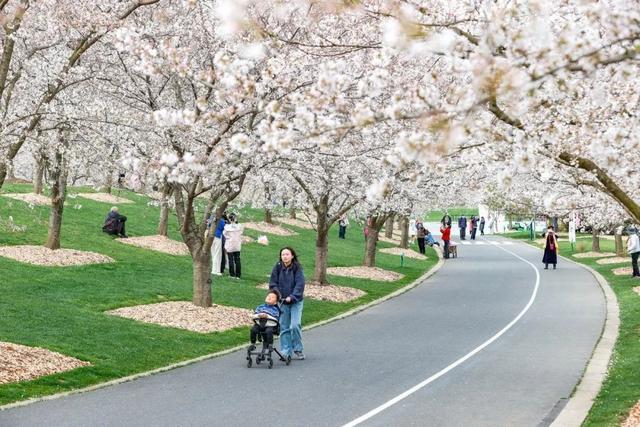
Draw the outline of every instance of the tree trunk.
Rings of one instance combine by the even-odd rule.
[[[401,230],[401,237],[400,248],[406,249],[408,248],[409,236],[409,219],[406,215],[401,218],[400,224]]]
[[[600,245],[599,230],[592,228],[592,251],[595,252],[600,252]]]
[[[200,307],[211,307],[212,303],[211,286],[212,282],[211,275],[211,249],[204,247],[194,255],[192,255],[193,275],[193,304]]]
[[[394,221],[394,217],[393,215],[389,217],[385,223],[385,237],[391,239],[393,238]]]
[[[0,161],[0,189],[2,188],[5,182],[6,176],[7,174],[6,165],[4,162]]]
[[[625,257],[627,256],[626,252],[625,247],[623,243],[622,235],[616,232],[615,235],[615,245],[616,255],[620,257]]]
[[[264,215],[265,213],[264,219],[267,224],[273,224],[272,212],[270,209],[266,208],[264,210]]]
[[[105,185],[103,188],[103,192],[107,194],[112,194],[113,178],[114,171],[113,170],[109,170]]]
[[[315,267],[313,280],[319,284],[327,284],[327,275],[328,253],[328,229],[318,227],[316,242]]]
[[[33,178],[34,192],[36,194],[43,194],[43,183],[45,167],[44,159],[37,159]]]
[[[369,230],[368,235],[366,241],[365,251],[364,266],[371,267],[375,267],[375,262],[377,243],[379,231],[372,226]]]
[[[56,155],[56,163],[51,175],[53,182],[51,189],[51,208],[47,241],[45,247],[54,250],[60,248],[60,237],[64,206],[64,202],[66,197],[66,187],[68,172],[62,155],[59,151]]]
[[[170,209],[169,206],[169,198],[171,194],[171,186],[167,184],[164,186],[161,199],[161,206],[159,223],[157,231],[158,235],[166,237],[168,236],[168,221]]]
[[[291,206],[289,210],[289,215],[291,219],[296,219],[296,211],[295,207]]]

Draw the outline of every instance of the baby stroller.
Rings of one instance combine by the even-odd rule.
[[[273,328],[273,338],[280,335],[280,325],[278,320],[270,316],[264,317],[258,317],[258,315],[254,315],[253,320],[258,329],[257,338],[258,342],[262,342],[262,348],[258,349],[257,345],[251,344],[247,349],[247,354],[246,358],[247,362],[247,367],[251,368],[253,364],[253,360],[252,356],[255,356],[255,361],[257,365],[264,361],[268,362],[268,368],[272,370],[273,364],[273,351],[277,354],[280,360],[289,365],[291,361],[291,356],[284,357],[277,348],[274,347],[273,344],[267,344],[267,328]],[[281,303],[278,303],[278,309],[280,312]]]

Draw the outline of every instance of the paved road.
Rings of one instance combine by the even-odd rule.
[[[498,238],[487,237],[484,244],[460,245],[458,259],[448,260],[439,273],[405,294],[346,319],[309,331],[304,336],[307,358],[287,367],[278,362],[271,371],[262,367],[246,369],[243,353],[236,353],[120,385],[0,412],[0,426],[241,426],[271,423],[281,426],[338,426],[351,422],[429,378],[487,342],[522,313],[537,289],[532,305],[512,327],[484,349],[419,390],[361,423],[370,426],[409,425],[451,426],[535,426],[547,424],[559,401],[569,396],[578,381],[601,332],[605,316],[604,298],[593,276],[574,264],[561,263],[558,271],[540,269],[541,251],[519,243],[508,245]],[[524,260],[532,262],[541,275],[536,289],[536,270]]]

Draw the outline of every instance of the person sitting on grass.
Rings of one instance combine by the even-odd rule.
[[[255,344],[259,333],[264,333],[264,348],[267,348],[273,345],[274,332],[280,317],[281,312],[277,304],[280,299],[280,292],[276,289],[270,289],[267,294],[265,299],[265,303],[260,305],[255,309],[253,317],[255,323],[250,332],[251,347],[250,350],[255,349]],[[260,319],[265,319],[264,326],[260,324]]]
[[[128,237],[125,231],[125,224],[127,217],[119,214],[118,207],[112,207],[105,220],[102,230],[106,233],[113,235],[117,235],[124,238]]]

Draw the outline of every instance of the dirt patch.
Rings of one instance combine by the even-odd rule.
[[[146,236],[123,238],[116,239],[118,242],[164,253],[172,255],[189,255],[190,253],[187,246],[182,242],[176,241],[160,235],[154,235],[152,236]]]
[[[379,241],[397,245],[401,244],[399,240],[390,239],[383,236],[379,236],[378,239]]]
[[[52,250],[42,246],[22,245],[16,246],[8,246],[0,247],[0,256],[12,259],[21,262],[42,266],[73,266],[116,262],[115,260],[105,255],[92,252],[88,252],[71,249],[64,249]]]
[[[640,286],[637,286],[633,288],[633,291],[637,293],[639,296],[640,294]]]
[[[128,199],[120,197],[105,193],[79,193],[78,196],[95,201],[99,202],[108,203],[113,205],[122,204],[130,204],[135,203]]]
[[[251,317],[253,311],[247,309],[217,305],[207,308],[199,307],[185,301],[178,301],[134,306],[107,311],[108,314],[148,323],[189,330],[195,332],[204,333],[219,332],[242,326],[250,326],[252,322]]]
[[[631,409],[627,418],[620,426],[623,427],[636,427],[640,426],[640,400]]]
[[[366,293],[360,289],[333,285],[329,284],[323,285],[319,285],[312,282],[305,283],[304,297],[317,300],[335,302],[340,303],[352,301],[366,295]],[[258,288],[268,290],[268,283],[258,285]]]
[[[327,273],[331,275],[351,277],[380,281],[395,281],[405,277],[402,274],[386,270],[376,267],[354,266],[356,267],[332,267],[327,269]]]
[[[45,349],[36,347],[32,347],[4,342],[0,342],[0,384],[32,380],[42,376],[58,373],[90,365],[90,363],[86,362]]]
[[[573,257],[578,258],[592,258],[609,257],[613,257],[617,255],[615,253],[607,252],[601,253],[603,252],[586,252],[582,253],[574,254]]]
[[[619,257],[615,256],[617,257],[609,257],[597,260],[596,263],[601,265],[614,264],[624,263],[628,263],[630,262],[630,258],[624,257]]]
[[[265,222],[251,223],[244,223],[245,228],[256,230],[265,233],[283,236],[293,236],[299,234],[283,227],[276,225],[269,224]]]
[[[632,274],[632,267],[620,267],[622,268],[617,268],[612,270],[613,274],[619,276],[631,276]]]
[[[382,253],[390,254],[399,256],[403,253],[405,257],[415,259],[424,260],[428,258],[424,255],[411,249],[393,248],[384,248],[379,250]]]
[[[46,206],[51,204],[51,199],[48,197],[43,195],[32,193],[8,193],[6,194],[2,194],[2,196],[16,200],[22,201],[33,205],[42,206]]]
[[[288,218],[282,217],[278,217],[274,219],[278,222],[292,226],[305,229],[313,229],[313,228],[312,224],[305,220]]]
[[[252,243],[256,242],[256,240],[249,236],[242,236],[242,242],[243,244]]]

